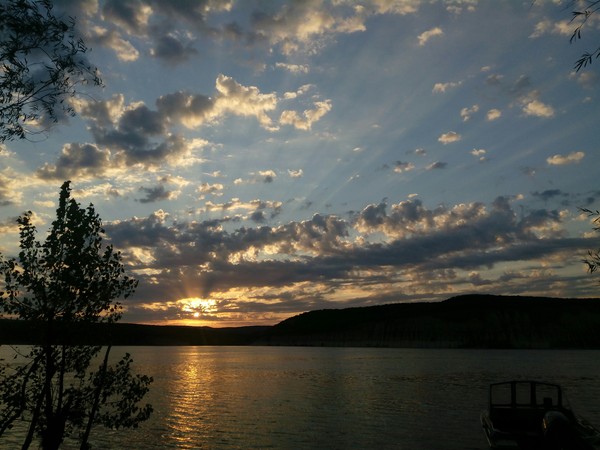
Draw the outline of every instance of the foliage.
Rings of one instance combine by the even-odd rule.
[[[55,123],[64,115],[74,115],[74,110],[69,100],[78,94],[78,86],[87,83],[102,85],[97,70],[89,64],[84,56],[88,49],[81,38],[76,35],[74,18],[69,18],[65,21],[53,14],[53,6],[51,0],[3,0],[0,4],[0,144],[6,140],[23,139],[32,132],[31,127],[46,124]]]
[[[72,436],[79,438],[82,448],[87,448],[92,424],[100,424],[111,428],[135,427],[151,415],[151,405],[137,406],[148,390],[153,378],[131,374],[131,355],[126,355],[114,366],[109,365],[110,345],[106,350],[97,370],[89,370],[97,360],[103,347],[77,345],[78,340],[68,325],[76,323],[111,323],[120,319],[122,310],[120,300],[132,295],[138,282],[125,275],[120,253],[102,243],[102,224],[92,205],[84,209],[70,195],[70,182],[65,182],[61,189],[56,218],[44,243],[37,241],[31,211],[17,219],[20,226],[20,250],[18,258],[6,259],[0,255],[0,271],[4,292],[0,292],[0,313],[28,321],[43,330],[43,342],[22,355],[15,355],[21,362],[0,366],[0,437],[19,418],[30,424],[23,448],[28,448],[35,436],[40,437],[43,449],[57,449],[65,437]]]
[[[587,25],[590,19],[600,8],[600,0],[591,0],[587,2],[587,8],[583,10],[576,10],[572,11],[572,21],[579,21],[579,23],[571,35],[570,42],[572,43],[582,38],[581,37],[582,29]],[[592,63],[593,59],[600,57],[600,47],[592,52],[585,52],[575,63],[574,68],[578,71]]]
[[[593,273],[600,269],[600,249],[596,250],[588,250],[588,256],[583,261],[588,267],[589,272]],[[594,211],[584,208],[580,208],[581,211],[585,213],[590,217],[594,217],[594,222],[596,225],[593,230],[600,231],[600,211]]]

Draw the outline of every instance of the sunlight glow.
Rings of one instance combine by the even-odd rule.
[[[194,318],[200,318],[204,314],[209,314],[217,312],[217,301],[213,299],[205,299],[195,297],[191,298],[187,298],[179,300],[178,303],[181,307],[182,311],[186,312],[191,313]]]

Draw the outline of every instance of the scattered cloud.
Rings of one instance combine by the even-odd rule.
[[[436,161],[428,165],[426,169],[428,170],[432,170],[443,169],[447,167],[447,163],[445,162]]]
[[[420,46],[424,46],[430,39],[436,36],[441,36],[444,34],[442,29],[438,27],[436,27],[421,33],[418,37],[418,42]]]
[[[532,100],[525,103],[523,107],[523,112],[528,116],[541,117],[548,118],[554,116],[554,110],[550,105],[545,104],[538,100]]]
[[[473,149],[470,153],[477,158],[482,162],[487,160],[486,156],[485,156],[487,152],[486,151],[485,149]]]
[[[182,40],[181,37],[174,33],[169,33],[155,38],[155,46],[150,49],[150,55],[156,58],[159,58],[170,64],[178,64],[186,61],[199,53],[192,45],[192,42]]]
[[[501,110],[497,109],[491,109],[487,112],[486,116],[486,120],[488,121],[492,121],[496,120],[500,118],[502,114]]]
[[[451,143],[457,142],[461,140],[463,138],[462,137],[459,133],[452,131],[440,135],[438,139],[438,141],[445,145]]]
[[[354,289],[366,289],[373,283],[392,288],[413,286],[412,278],[418,274],[418,282],[440,280],[457,283],[502,285],[510,275],[513,279],[517,272],[481,277],[481,269],[514,262],[535,264],[539,260],[557,257],[584,243],[582,239],[561,237],[562,215],[557,211],[537,210],[518,215],[511,207],[511,198],[499,196],[490,206],[479,202],[429,208],[416,198],[390,205],[385,202],[368,205],[347,220],[331,215],[315,214],[311,219],[291,222],[272,227],[264,225],[280,205],[258,201],[243,203],[237,200],[221,207],[225,210],[244,208],[257,227],[243,227],[230,232],[220,225],[229,219],[174,223],[162,210],[144,218],[136,218],[107,224],[106,229],[113,243],[120,248],[137,248],[130,261],[141,278],[139,293],[144,302],[178,300],[181,286],[188,286],[190,296],[220,298],[247,289],[256,301],[266,302],[268,298],[285,298],[284,292],[302,295],[305,286],[316,283],[319,290],[343,294],[348,277],[352,276]],[[377,243],[352,238],[356,234],[381,236]],[[527,272],[519,272],[526,283],[533,283]]]
[[[469,120],[473,114],[479,111],[479,105],[475,104],[469,108],[466,107],[461,109],[460,115],[465,122]]]
[[[297,64],[291,64],[287,63],[277,62],[275,65],[276,68],[279,68],[290,72],[296,74],[305,74],[309,73],[309,66],[305,64],[301,65]]]
[[[559,35],[567,37],[572,35],[574,31],[577,26],[578,21],[562,20],[554,22],[548,19],[543,19],[536,24],[533,31],[529,37],[533,39],[538,38],[546,34],[552,34]]]
[[[263,171],[259,171],[259,175],[262,177],[262,181],[265,183],[272,183],[277,176],[275,172],[272,170],[267,170]]]
[[[453,0],[429,3],[418,0],[239,2],[233,0],[169,1],[145,0],[55,1],[56,10],[77,18],[78,31],[94,51],[88,56],[99,65],[107,89],[71,101],[79,116],[48,134],[45,142],[11,142],[0,146],[0,207],[4,212],[2,254],[14,254],[18,231],[14,219],[23,208],[39,209],[36,223],[48,225],[56,199],[54,186],[68,178],[77,183],[76,199],[94,203],[105,221],[109,240],[123,252],[128,271],[141,280],[126,319],[177,320],[199,310],[214,324],[274,322],[302,311],[322,308],[448,298],[455,293],[472,292],[583,296],[593,291],[583,269],[576,275],[580,249],[593,248],[591,227],[571,212],[579,205],[595,208],[600,194],[594,190],[573,191],[573,186],[588,186],[596,163],[592,124],[598,76],[593,70],[568,73],[569,67],[549,58],[547,38],[532,42],[539,52],[509,46],[515,42],[488,35],[437,67],[439,53],[450,54],[453,40],[445,38],[453,22],[469,26],[503,17],[489,16],[492,6],[473,0]],[[552,34],[568,41],[568,23],[542,18],[553,9],[536,1],[532,14],[518,17],[531,39]],[[437,20],[410,35],[411,27],[400,26],[426,6]],[[486,47],[485,61],[465,71],[464,59]],[[579,163],[577,170],[564,167],[564,177],[556,177],[557,166]],[[503,189],[514,193],[487,203],[471,199],[492,199]],[[567,103],[547,90],[564,92]],[[560,115],[561,125],[542,119],[554,118]],[[189,306],[190,298],[207,302]],[[438,71],[416,72],[433,66]]]
[[[210,183],[203,183],[197,188],[197,192],[203,196],[208,195],[214,195],[219,196],[223,195],[224,185],[220,183],[208,184]]]
[[[486,84],[491,86],[495,86],[500,85],[504,77],[504,75],[498,74],[491,74],[486,77]]]
[[[572,152],[567,155],[556,154],[552,156],[547,158],[547,163],[550,165],[566,165],[571,164],[578,163],[585,157],[585,153],[581,151]]]
[[[553,199],[557,197],[562,197],[567,196],[559,189],[549,189],[551,190],[547,190],[540,192],[536,191],[532,192],[532,196],[540,199],[546,202]]]
[[[114,30],[109,30],[105,28],[97,26],[95,26],[90,29],[90,44],[92,45],[96,44],[102,46],[110,48],[114,51],[118,59],[123,62],[130,62],[138,60],[140,53],[128,40],[122,38],[119,33]]]
[[[330,100],[323,101],[314,102],[314,109],[310,110],[304,110],[301,116],[295,111],[287,110],[282,112],[279,121],[282,125],[292,125],[296,128],[302,130],[310,130],[313,124],[319,120],[332,109],[332,105]]]
[[[397,161],[394,166],[394,172],[399,173],[401,173],[413,170],[415,167],[413,163],[407,162]]]
[[[583,71],[581,72],[572,72],[569,77],[578,81],[576,82],[586,89],[593,89],[598,85],[600,78],[595,72],[589,71]]]
[[[163,184],[157,185],[159,186],[148,188],[144,187],[140,187],[139,191],[142,191],[145,195],[145,197],[138,200],[141,203],[152,203],[160,201],[177,199],[179,192],[177,191],[171,191],[167,190]]]
[[[444,93],[449,89],[455,88],[461,85],[463,81],[461,81],[457,82],[435,83],[433,88],[432,91],[434,93]]]
[[[160,96],[156,100],[156,109],[152,109],[142,102],[126,103],[123,94],[117,94],[104,101],[77,100],[75,106],[81,117],[88,121],[95,142],[82,144],[78,143],[65,144],[56,163],[45,163],[37,172],[38,177],[45,180],[78,178],[87,179],[114,175],[134,165],[152,169],[162,164],[168,164],[174,167],[184,167],[200,162],[196,151],[210,145],[207,141],[198,138],[189,140],[171,130],[179,124],[191,130],[221,121],[228,115],[255,118],[261,127],[270,132],[276,131],[280,127],[268,115],[278,107],[278,99],[275,93],[264,94],[255,86],[244,86],[230,77],[220,74],[215,81],[215,94],[211,96],[180,91]],[[303,110],[302,115],[290,110],[283,111],[280,118],[281,125],[291,125],[300,130],[308,130],[332,109],[331,100],[314,101],[314,109]],[[295,91],[296,96],[306,93],[313,85],[305,84]]]

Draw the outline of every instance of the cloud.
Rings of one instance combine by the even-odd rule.
[[[55,164],[46,164],[36,172],[39,178],[50,180],[65,180],[73,178],[84,179],[94,178],[103,175],[111,165],[111,155],[109,150],[101,149],[94,144],[89,144],[70,143],[63,146],[60,156]]]
[[[462,137],[459,133],[452,131],[440,135],[438,139],[438,141],[445,145],[451,143],[461,141]]]
[[[139,57],[139,51],[127,40],[122,38],[118,32],[114,30],[109,30],[99,26],[90,27],[90,34],[89,43],[92,45],[96,44],[110,48],[115,52],[117,57],[120,61],[127,62],[136,61]]]
[[[529,38],[538,38],[546,34],[551,34],[565,36],[571,36],[577,26],[577,21],[568,20],[564,20],[553,22],[547,19],[543,19],[536,24],[533,32],[529,36]]]
[[[398,288],[417,289],[425,282],[445,293],[457,284],[501,286],[508,276],[526,293],[534,288],[539,261],[564,261],[564,256],[587,245],[586,239],[565,237],[562,227],[562,215],[556,211],[542,209],[516,213],[511,206],[516,197],[498,197],[491,205],[478,202],[428,208],[421,200],[413,199],[389,205],[385,202],[368,205],[345,220],[334,215],[315,215],[309,220],[292,221],[275,226],[265,225],[270,216],[278,213],[281,203],[261,201],[242,202],[238,199],[219,206],[223,211],[244,210],[248,212],[246,219],[254,224],[228,231],[222,224],[236,222],[230,217],[192,221],[174,220],[160,210],[146,217],[108,223],[105,228],[113,244],[122,249],[129,265],[141,282],[137,297],[142,299],[140,305],[200,296],[231,302],[242,296],[247,300],[238,306],[254,313],[267,305],[272,313],[296,311],[305,299],[312,298],[310,309],[316,308],[315,297],[323,308],[336,296],[348,295],[360,302],[362,290],[367,293],[375,282],[380,289],[372,301],[384,301],[388,292],[397,294]],[[489,271],[484,279],[481,271],[498,265],[498,276]],[[547,282],[554,277],[547,273],[540,281]],[[510,263],[510,273],[500,269]]]
[[[197,50],[193,48],[191,42],[182,42],[181,38],[173,33],[169,33],[156,38],[154,47],[150,49],[150,55],[156,58],[160,58],[169,63],[176,64],[183,62],[198,54]]]
[[[267,170],[263,171],[259,171],[259,175],[264,178],[263,179],[263,183],[272,183],[277,176],[275,172],[272,170]]]
[[[479,111],[479,105],[476,104],[467,109],[466,107],[461,109],[460,115],[465,122],[469,120],[473,114]]]
[[[302,169],[295,170],[291,169],[288,169],[288,173],[291,178],[299,178],[303,177],[304,174]]]
[[[532,91],[526,94],[523,93],[531,87],[531,83],[530,78],[526,75],[520,75],[515,81],[510,88],[510,92],[515,95],[520,95],[523,97],[522,101],[528,101],[532,99],[536,99],[539,95],[539,92],[535,91]]]
[[[212,97],[201,94],[193,94],[182,91],[161,96],[156,101],[158,112],[171,121],[179,122],[188,128],[192,129],[209,122],[218,120],[229,114],[246,117],[255,117],[263,128],[274,131],[276,128],[267,113],[274,110],[277,106],[277,97],[275,93],[263,94],[256,86],[245,86],[237,82],[231,77],[219,74],[215,82],[216,94]]]
[[[276,68],[280,68],[288,71],[295,74],[307,74],[309,71],[309,66],[305,64],[300,65],[298,64],[293,64],[277,62],[275,65]]]
[[[203,196],[209,194],[219,196],[223,195],[223,193],[224,185],[220,183],[208,184],[210,183],[203,183],[197,188],[197,192],[201,194]]]
[[[419,46],[423,46],[433,37],[437,36],[441,36],[444,34],[442,29],[438,27],[436,27],[422,33],[418,36],[418,40]]]
[[[554,116],[554,109],[550,106],[545,104],[538,100],[532,100],[525,103],[523,107],[523,111],[527,116],[542,117],[548,118]]]
[[[244,86],[234,80],[230,77],[221,74],[217,77],[216,84],[216,89],[218,93],[215,99],[215,109],[218,114],[231,113],[235,115],[255,117],[264,128],[271,130],[275,129],[270,118],[266,113],[275,109],[277,105],[277,98],[274,93],[264,94],[255,86]]]
[[[103,18],[109,22],[116,23],[125,29],[128,33],[133,34],[141,35],[146,33],[146,29],[153,11],[151,6],[141,1],[124,0],[107,0],[104,5],[102,12]]]
[[[486,156],[485,158],[486,150],[484,149],[473,149],[470,153],[481,161],[483,161],[482,162],[487,160]]]
[[[499,74],[491,74],[486,77],[486,84],[490,85],[491,86],[495,86],[500,85],[504,76]]]
[[[266,40],[272,45],[278,45],[283,54],[287,55],[301,51],[311,51],[321,45],[320,41],[328,36],[340,33],[344,34],[364,31],[366,28],[364,23],[365,17],[361,9],[344,9],[349,15],[344,15],[342,9],[334,11],[330,6],[318,1],[311,1],[307,2],[297,2],[284,5],[277,11],[272,13],[262,12],[255,12],[251,21],[252,34],[257,38]]]
[[[256,86],[245,86],[220,73],[215,82],[216,94],[212,97],[180,91],[160,96],[156,101],[156,109],[151,109],[142,102],[125,103],[123,94],[117,94],[104,101],[77,100],[75,107],[82,117],[88,121],[95,142],[88,144],[71,143],[64,147],[58,161],[54,164],[46,163],[38,172],[38,176],[45,179],[100,176],[112,174],[131,166],[139,166],[152,169],[164,164],[175,166],[187,166],[201,161],[194,155],[194,151],[205,146],[209,143],[201,139],[188,140],[170,130],[179,123],[190,129],[218,121],[229,115],[255,118],[262,127],[269,131],[276,131],[278,127],[267,114],[276,109],[278,102],[276,93],[263,94]],[[293,111],[283,111],[281,118],[282,124],[290,124],[299,129],[308,130],[331,109],[331,100],[314,102],[315,109],[304,110],[302,117]],[[302,85],[295,93],[304,94],[312,85]]]
[[[430,164],[426,167],[426,170],[432,170],[443,169],[447,167],[447,163],[445,162],[444,162],[437,161]]]
[[[578,163],[585,157],[585,153],[581,151],[572,152],[565,156],[565,155],[556,154],[552,156],[547,158],[547,163],[550,165],[566,165],[571,164]]]
[[[448,89],[455,88],[461,85],[463,81],[461,81],[457,82],[437,83],[435,83],[433,88],[432,91],[434,93],[445,93]]]
[[[574,79],[582,86],[586,89],[592,89],[597,86],[600,79],[596,73],[591,71],[584,71],[580,72],[573,72],[570,74],[570,78]]]
[[[314,85],[310,84],[306,84],[301,86],[295,91],[284,92],[283,98],[286,100],[294,99],[301,95],[303,95],[307,93],[310,89],[314,87]]]
[[[117,176],[127,171],[131,167],[136,166],[148,169],[154,169],[162,165],[185,166],[198,162],[193,152],[202,143],[187,140],[180,136],[174,135],[167,137],[162,143],[152,143],[142,136],[139,141],[132,140],[130,136],[117,133],[97,134],[97,139],[100,144],[83,144],[75,143],[65,144],[58,159],[54,164],[46,163],[35,173],[40,179],[49,180],[57,179],[61,180],[78,178],[85,179],[99,178],[105,176]]]
[[[308,54],[318,52],[338,35],[366,31],[369,17],[382,14],[392,14],[403,15],[416,13],[421,0],[370,0],[360,4],[315,0],[277,4],[271,8],[259,2],[246,7],[230,0],[206,0],[195,2],[174,2],[150,0],[106,0],[98,12],[98,2],[88,1],[86,5],[72,2],[61,1],[69,14],[78,18],[81,26],[88,26],[87,36],[95,35],[90,29],[100,23],[107,31],[96,35],[105,37],[96,41],[100,45],[111,47],[122,57],[131,59],[135,49],[130,42],[134,40],[150,47],[149,54],[175,64],[197,53],[193,45],[201,39],[228,40],[248,46],[274,46],[285,55],[303,52]],[[306,66],[289,64],[277,66],[287,70],[304,72]],[[440,33],[435,29],[424,32],[421,39],[426,40]],[[228,12],[234,20],[222,21],[222,12]]]
[[[248,211],[252,212],[259,211],[263,211],[267,209],[271,209],[271,217],[274,217],[280,213],[282,207],[282,203],[278,201],[266,201],[257,199],[246,202],[241,201],[239,198],[233,198],[225,203],[215,203],[208,201],[205,204],[205,211],[228,211],[232,212],[241,211],[241,212]]]
[[[311,110],[306,110],[305,109],[301,117],[296,111],[287,110],[282,112],[279,122],[283,125],[292,125],[296,128],[302,130],[310,130],[313,124],[319,120],[332,109],[331,100],[326,100],[313,103],[315,108]]]
[[[156,105],[158,110],[167,120],[179,122],[188,128],[192,129],[199,126],[215,117],[214,109],[216,104],[213,98],[200,94],[191,94],[180,90],[179,92],[167,94],[159,97],[156,101]]]
[[[369,8],[373,8],[375,13],[379,14],[394,13],[392,14],[404,15],[413,14],[417,12],[422,0],[371,0],[365,4]]]
[[[168,191],[163,184],[151,188],[141,187],[138,189],[145,194],[145,197],[138,200],[141,203],[153,203],[159,201],[176,199],[180,193],[177,191]]]
[[[17,221],[18,217],[16,216],[14,217],[7,218],[0,221],[0,232],[3,234],[13,234],[16,236],[19,232],[19,225]]]
[[[125,110],[125,102],[123,94],[113,94],[113,96],[109,99],[101,101],[90,101],[83,99],[76,99],[74,106],[79,114],[85,119],[99,127],[107,127],[115,125]]]
[[[396,161],[393,171],[397,173],[401,173],[413,170],[415,168],[414,164],[413,164],[409,162]]]
[[[499,109],[491,109],[487,112],[486,116],[486,120],[491,121],[493,121],[498,119],[501,117],[502,113]]]
[[[545,202],[552,199],[556,197],[561,197],[566,195],[559,189],[552,189],[550,190],[546,190],[542,192],[532,192],[532,196],[533,196],[542,200]]]
[[[21,177],[9,169],[0,170],[0,207],[12,205],[21,203],[23,196],[23,187]]]

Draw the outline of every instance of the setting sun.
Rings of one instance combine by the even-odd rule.
[[[199,318],[204,315],[214,313],[217,311],[217,304],[216,300],[212,299],[204,299],[195,297],[193,298],[180,299],[178,303],[181,305],[181,309],[183,312],[190,313],[195,318]]]

